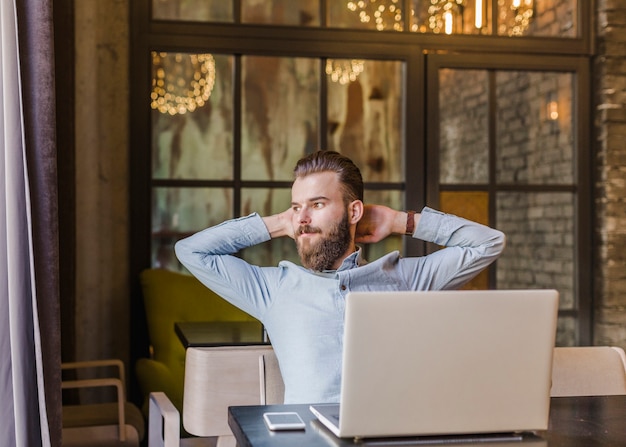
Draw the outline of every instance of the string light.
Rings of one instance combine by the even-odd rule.
[[[403,31],[403,23],[402,10],[400,4],[400,0],[383,0],[379,1],[375,0],[358,0],[356,1],[348,1],[347,8],[351,11],[358,12],[359,20],[363,23],[374,23],[376,30],[381,31],[389,29],[396,31]]]
[[[364,69],[364,60],[357,59],[345,60],[340,60],[328,59],[326,63],[325,71],[332,81],[344,85],[350,82],[354,82]]]
[[[465,5],[465,0],[431,0],[431,4],[428,9],[429,18],[428,19],[429,27],[433,33],[437,34],[443,32],[448,35],[453,33],[460,26],[462,29],[463,17],[463,13]]]
[[[498,5],[500,13],[500,17],[499,34],[511,36],[522,36],[527,30],[534,16],[534,0],[511,0],[510,5],[507,7],[505,0],[499,0]]]
[[[215,62],[212,54],[183,54],[179,53],[169,54],[165,52],[152,52],[153,70],[155,74],[152,81],[151,108],[165,114],[175,115],[191,112],[204,105],[208,101],[215,82]]]

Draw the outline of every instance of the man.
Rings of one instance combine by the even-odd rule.
[[[175,247],[178,258],[201,282],[230,302],[257,318],[264,324],[278,358],[285,386],[285,403],[339,402],[340,390],[345,297],[349,291],[380,290],[435,290],[459,288],[497,258],[504,248],[505,238],[501,232],[482,225],[426,208],[420,213],[396,211],[384,206],[363,204],[363,183],[360,172],[351,160],[336,152],[318,151],[300,160],[295,167],[291,207],[280,214],[264,217],[254,214],[222,223],[178,242]],[[401,258],[398,252],[392,252],[371,263],[365,262],[356,244],[376,242],[394,233],[406,234],[447,247],[427,256]],[[243,249],[279,237],[290,237],[295,239],[302,266],[283,260],[277,267],[254,266],[232,255]]]

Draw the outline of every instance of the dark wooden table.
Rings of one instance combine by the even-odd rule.
[[[551,402],[549,430],[525,435],[522,441],[479,443],[486,447],[508,447],[520,444],[531,447],[626,447],[626,396],[566,397],[552,398]],[[271,406],[239,406],[229,408],[228,421],[240,447],[311,447],[346,446],[355,445],[352,439],[339,439],[319,423],[309,410],[307,405],[273,405]],[[261,415],[267,411],[296,411],[306,423],[306,429],[302,431],[280,432],[272,432],[268,430]],[[362,445],[391,446],[397,445],[410,446],[424,445],[433,438],[403,438],[399,439],[376,440],[376,443],[365,441]],[[450,446],[459,447],[478,444],[469,441],[449,443]]]
[[[224,321],[222,322],[181,322],[175,323],[175,330],[182,343],[185,348],[197,347],[234,346],[270,344],[264,333],[263,325],[259,322],[251,321]]]

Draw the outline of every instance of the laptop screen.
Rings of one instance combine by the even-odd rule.
[[[491,290],[483,291],[391,292],[353,292],[347,295],[344,343],[340,436],[388,436],[478,433],[537,430],[547,428],[550,397],[551,368],[558,308],[558,293],[554,290]]]

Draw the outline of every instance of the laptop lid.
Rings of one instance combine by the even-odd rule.
[[[494,433],[547,429],[550,400],[551,370],[558,306],[558,292],[554,290],[490,290],[485,291],[379,292],[352,292],[347,295],[343,361],[342,392],[337,435],[343,437],[370,437]]]

